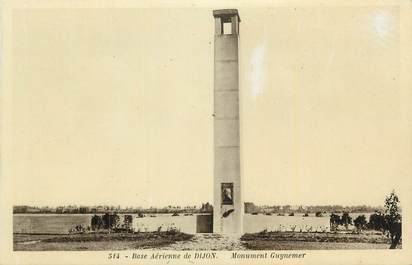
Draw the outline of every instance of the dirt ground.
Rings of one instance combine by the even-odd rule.
[[[246,248],[242,243],[239,237],[232,237],[224,235],[210,234],[195,234],[193,238],[189,240],[185,241],[175,242],[177,243],[169,245],[161,248],[163,250],[219,250],[223,251],[238,250],[245,250]]]
[[[153,232],[149,233],[135,233],[90,234],[68,235],[46,235],[14,234],[14,251],[49,251],[53,250],[66,251],[73,251],[118,250],[148,249],[157,250],[221,250],[225,251],[236,250],[316,250],[339,249],[388,249],[390,244],[387,237],[378,233],[361,234],[309,233],[285,232],[272,232],[266,233],[246,234],[241,237],[233,237],[214,234],[200,234],[190,235],[182,233],[168,234],[164,232]],[[397,248],[401,248],[400,244]]]

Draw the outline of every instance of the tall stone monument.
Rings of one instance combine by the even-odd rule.
[[[238,54],[239,26],[240,18],[236,9],[213,10],[215,24],[214,47],[214,197],[213,232],[221,234],[241,234],[243,226],[243,203],[241,195],[240,149],[239,128],[239,77]]]

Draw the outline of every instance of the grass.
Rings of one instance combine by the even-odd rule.
[[[361,249],[389,249],[389,245],[387,244],[359,243],[347,243],[325,242],[310,242],[298,241],[296,242],[292,241],[288,242],[284,241],[279,242],[275,241],[257,241],[249,242],[244,242],[243,244],[247,249],[252,250],[333,250],[346,249],[350,250]]]
[[[172,244],[178,241],[190,240],[193,236],[188,234],[177,232],[147,232],[143,233],[92,233],[84,234],[62,235],[47,235],[25,234],[14,234],[14,251],[28,251],[57,250],[61,251],[80,250],[116,250],[139,249],[158,247]]]
[[[187,242],[188,251],[191,249],[191,244],[207,244],[203,246],[211,249],[213,248],[208,240],[209,237],[205,237],[205,242],[199,242],[193,241],[193,235],[182,233],[176,231],[168,232],[115,233],[111,233],[103,232],[95,233],[56,235],[46,234],[14,234],[14,251],[50,251],[54,250],[61,251],[80,251],[85,250],[89,251],[104,250],[120,250],[166,248],[177,242]],[[379,232],[366,231],[361,233],[350,233],[340,232],[336,233],[326,232],[263,232],[243,235],[240,240],[242,245],[247,249],[254,250],[311,250],[356,249],[388,249],[391,241],[386,236]],[[220,250],[219,244],[226,245],[219,241],[224,239],[217,235],[211,235],[210,238],[218,241],[213,243]],[[401,244],[397,248],[402,248]]]
[[[261,233],[246,234],[241,237],[242,244],[248,249],[255,250],[293,250],[302,249],[306,250],[313,249],[374,249],[389,248],[390,243],[390,239],[381,233],[380,232],[372,233],[346,233],[316,232],[309,232],[305,233],[299,232],[259,232]]]

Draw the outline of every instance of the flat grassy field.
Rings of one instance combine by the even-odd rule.
[[[242,245],[251,250],[311,250],[334,249],[388,249],[390,245],[390,239],[381,233],[380,232],[350,233],[311,232],[307,233],[297,232],[262,232],[260,233],[246,234],[241,237]],[[401,248],[400,244],[397,248]]]
[[[58,234],[14,234],[14,251],[87,251],[110,250],[155,249],[182,250],[323,250],[346,249],[388,249],[390,245],[390,241],[388,237],[379,232],[372,232],[368,231],[360,233],[300,232],[265,232],[249,234],[244,234],[240,239],[211,234],[197,234],[193,235],[177,232],[153,232],[131,233],[108,233],[106,232],[64,235]],[[397,246],[402,249],[402,244]]]
[[[18,234],[14,234],[14,251],[70,251],[77,251],[86,250],[90,251],[99,250],[119,250],[138,249],[153,248],[165,246],[181,241],[189,240],[194,236],[188,234],[177,232],[173,233],[165,232],[146,232],[144,233],[91,233],[87,234],[59,235]]]

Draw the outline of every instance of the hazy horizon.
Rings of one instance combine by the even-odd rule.
[[[13,204],[14,207],[18,206],[39,207],[66,207],[70,206],[85,207],[106,206],[111,207],[116,207],[120,206],[122,208],[130,207],[139,208],[151,208],[149,207],[158,208],[164,208],[170,206],[174,207],[177,206],[183,207],[192,206],[200,207],[203,204],[208,203],[213,206],[213,202],[205,201],[198,204],[190,204],[178,205],[174,204],[162,205],[156,205],[144,206],[136,204],[134,205],[129,205],[123,204],[125,205],[117,204],[119,205],[109,204],[98,204],[100,203],[94,204],[75,203],[63,204]],[[381,205],[353,204],[354,205],[331,204],[290,204],[276,204],[278,203],[270,204],[258,204],[254,202],[248,201],[244,201],[244,203],[252,203],[257,206],[261,207],[262,206],[284,206],[288,205],[291,206],[314,207],[332,206],[347,207],[358,207],[363,206],[375,208],[381,207],[385,206],[383,201]],[[402,206],[402,202],[400,200],[400,206]]]
[[[177,206],[182,208],[187,207],[191,207],[195,206],[198,208],[203,203],[199,204],[177,205],[170,204],[172,205],[156,205],[158,206],[153,205],[148,207],[144,207],[139,205],[115,205],[107,204],[109,205],[99,204],[90,205],[84,204],[76,204],[54,205],[27,205],[29,204],[23,205],[13,205],[13,207],[17,207],[24,206],[41,208],[44,207],[48,207],[52,208],[73,206],[78,207],[96,207],[100,206],[105,207],[105,206],[110,207],[116,207],[120,206],[121,209],[130,208],[140,208],[149,209],[150,207],[157,208],[167,208],[168,206],[177,207]],[[384,204],[380,205],[364,205],[358,204],[360,205],[311,205],[297,204],[299,205],[291,204],[272,204],[268,205],[264,204],[262,205],[253,203],[255,206],[260,207],[266,206],[270,207],[275,206],[288,206],[317,207],[321,207],[336,206],[345,208],[346,207],[359,207],[363,206],[373,208],[379,208],[384,207]],[[209,204],[213,206],[213,203],[209,202]],[[246,203],[251,203],[249,202],[243,202]],[[203,202],[204,204],[208,202]]]

